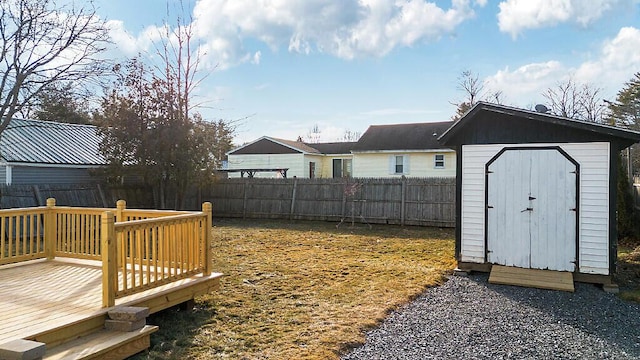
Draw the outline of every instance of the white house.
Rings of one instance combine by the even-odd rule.
[[[274,138],[265,136],[228,152],[228,165],[225,171],[229,173],[229,177],[247,176],[252,177],[285,177],[318,178],[354,177],[369,178],[408,177],[455,177],[456,159],[454,151],[438,143],[437,139],[453,122],[443,122],[371,126],[357,142],[309,143]]]

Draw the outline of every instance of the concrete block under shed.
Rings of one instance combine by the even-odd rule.
[[[0,345],[0,359],[5,360],[33,360],[42,359],[45,353],[46,348],[44,343],[21,339],[16,339]]]

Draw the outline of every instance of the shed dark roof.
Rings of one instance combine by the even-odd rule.
[[[106,161],[99,151],[99,147],[101,139],[95,126],[72,124],[38,120],[12,119],[9,125],[0,136],[0,157],[7,162],[70,165],[106,165]]]
[[[438,136],[444,133],[453,123],[451,120],[444,122],[417,123],[409,124],[381,125],[373,125],[369,127],[352,149],[354,151],[398,150],[419,150],[444,148],[444,146],[437,141]]]
[[[640,141],[640,132],[597,123],[584,121],[543,113],[501,105],[483,102],[479,102],[440,136],[437,141],[448,146],[464,144],[539,142],[565,142],[606,141],[615,142],[618,147],[623,148]]]

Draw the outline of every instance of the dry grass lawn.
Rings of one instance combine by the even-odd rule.
[[[441,283],[454,267],[454,237],[452,229],[387,226],[372,226],[343,224],[336,230],[336,223],[316,222],[215,220],[214,225],[214,271],[225,273],[220,291],[198,298],[194,311],[171,310],[152,316],[148,322],[160,326],[160,332],[153,335],[151,352],[137,356],[142,359],[335,359],[348,348],[364,341],[364,331],[376,325],[393,309],[409,301],[427,288]]]

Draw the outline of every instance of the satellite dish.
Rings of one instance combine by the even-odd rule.
[[[535,107],[536,112],[541,113],[547,113],[549,110],[545,105],[541,104],[536,104]]]

